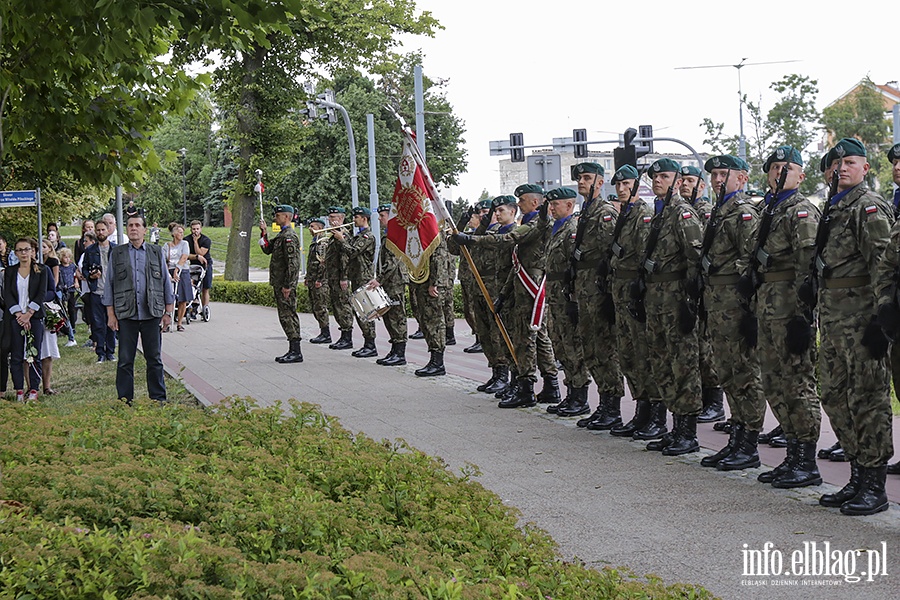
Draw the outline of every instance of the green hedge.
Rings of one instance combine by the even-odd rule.
[[[275,306],[272,288],[268,283],[256,282],[245,282],[227,281],[219,275],[213,278],[213,286],[211,292],[211,301],[274,307]],[[299,285],[297,291],[298,312],[305,313],[310,312],[308,290],[304,285]],[[455,283],[453,292],[454,300],[454,310],[457,318],[463,318],[463,305],[460,285]],[[407,290],[407,313],[409,317],[413,316],[410,310]]]

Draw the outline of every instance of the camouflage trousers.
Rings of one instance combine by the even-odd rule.
[[[699,344],[700,370],[701,383],[703,388],[716,388],[721,387],[720,380],[713,359],[713,352],[709,330],[701,325],[698,337]]]
[[[762,430],[765,414],[765,399],[762,392],[762,384],[758,359],[755,349],[749,348],[739,332],[739,324],[744,313],[740,305],[734,307],[709,309],[706,324],[712,348],[714,364],[719,376],[719,381],[725,393],[733,421],[744,425],[749,431],[758,431]]]
[[[618,350],[614,326],[601,313],[601,307],[604,297],[599,291],[595,282],[586,276],[593,271],[578,271],[575,290],[579,313],[578,332],[584,344],[583,354],[586,366],[600,393],[620,397],[624,396],[624,380],[619,364]]]
[[[475,325],[475,332],[481,342],[483,351],[489,367],[505,366],[509,364],[508,352],[505,342],[483,295],[479,294],[474,303]]]
[[[563,298],[560,286],[560,291],[553,290],[553,300],[548,302],[549,324],[548,331],[553,347],[555,357],[563,364],[564,378],[564,384],[568,387],[581,388],[590,384],[590,376],[585,365],[582,351],[583,343],[565,310],[565,302],[560,302],[556,298]],[[548,287],[548,298],[552,289]]]
[[[444,317],[445,328],[449,329],[454,327],[455,323],[454,296],[454,286],[452,282],[448,287],[442,286],[438,286]]]
[[[357,311],[351,309],[354,317],[365,339],[370,340],[374,340],[376,336],[376,330],[374,321],[368,321],[360,317],[356,312]],[[351,287],[354,291],[369,282],[367,280],[362,282],[352,282]]]
[[[427,344],[428,350],[432,352],[436,351],[443,352],[445,348],[446,336],[444,314],[440,289],[436,298],[429,295],[427,282],[420,284],[409,282],[410,299],[414,298],[419,311],[418,322]]]
[[[352,325],[353,321],[352,310],[350,306],[350,298],[352,291],[349,286],[347,290],[342,290],[340,286],[340,282],[336,280],[328,280],[329,300],[333,314],[341,331],[352,331]]]
[[[612,281],[612,290],[616,311],[616,338],[620,365],[634,399],[649,399],[658,400],[660,395],[649,364],[649,342],[645,323],[639,322],[630,315],[627,308],[630,299],[629,288],[631,279],[614,279]]]
[[[896,343],[891,346],[890,357],[891,380],[893,384],[894,392],[900,399],[900,343]]]
[[[301,340],[299,315],[297,313],[297,298],[296,289],[292,288],[288,298],[285,299],[280,288],[273,287],[273,292],[278,316],[280,324],[288,340]]]
[[[389,310],[384,314],[382,318],[389,335],[391,343],[406,343],[407,339],[407,320],[405,302],[406,290],[404,285],[397,288],[383,288],[393,304]]]
[[[482,295],[481,292],[473,278],[468,278],[460,280],[462,302],[463,304],[463,315],[467,323],[474,333],[475,330],[475,305],[476,299]]]
[[[804,355],[796,355],[789,352],[786,343],[786,326],[788,318],[759,318],[759,340],[757,349],[764,395],[788,439],[796,439],[802,442],[818,442],[821,420],[821,410],[818,396],[815,370],[816,352],[814,343]],[[815,329],[811,339],[815,340]]]
[[[702,408],[701,391],[701,383],[699,373],[699,349],[697,329],[688,334],[681,333],[678,324],[677,306],[672,306],[670,310],[648,310],[646,328],[648,354],[652,375],[655,381],[660,395],[667,408],[676,415],[685,416],[694,416],[699,414]],[[652,288],[659,284],[648,284],[648,295],[653,292]]]
[[[818,369],[821,387],[821,403],[846,453],[864,467],[877,467],[885,465],[893,454],[891,425],[892,421],[888,359],[873,360],[862,345],[862,335],[870,319],[871,311],[862,310],[852,313],[846,309],[840,314],[832,316],[825,310],[821,310],[819,322],[821,342],[818,360]]]
[[[517,377],[536,381],[536,371],[540,371],[542,378],[557,378],[558,372],[552,343],[547,332],[550,315],[545,314],[540,329],[536,331],[531,328],[532,312],[534,300],[520,283],[516,281],[514,288],[512,306],[502,314],[506,326],[516,353],[516,360],[509,363],[514,365]]]
[[[307,287],[311,311],[321,329],[326,329],[330,327],[328,311],[329,293],[328,284],[323,282],[319,288],[315,287],[315,282],[311,282]]]

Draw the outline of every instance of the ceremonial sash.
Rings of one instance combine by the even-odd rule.
[[[512,254],[513,268],[520,282],[529,294],[534,300],[532,308],[530,323],[530,328],[535,331],[539,330],[541,326],[545,307],[545,285],[546,277],[542,277],[540,284],[536,283],[522,266],[518,258],[517,249],[514,248]]]

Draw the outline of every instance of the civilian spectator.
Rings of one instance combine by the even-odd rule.
[[[57,335],[56,331],[51,331],[48,327],[44,327],[44,332],[41,347],[40,359],[42,368],[43,390],[44,395],[52,395],[56,393],[51,387],[52,369],[52,360],[60,358]],[[49,239],[43,239],[42,248],[44,264],[48,272],[48,282],[47,298],[54,301],[58,301],[56,294],[60,268],[60,262]]]
[[[82,272],[87,279],[90,292],[90,300],[93,338],[95,343],[95,351],[97,355],[97,362],[115,361],[115,332],[107,326],[107,312],[101,301],[102,295],[106,285],[109,251],[116,245],[108,238],[112,233],[108,228],[108,224],[101,220],[95,224],[95,234],[98,241],[86,249],[83,258],[83,267]]]
[[[9,265],[8,261],[11,250],[8,245],[6,238],[0,235],[0,270],[4,269]]]
[[[85,245],[85,235],[89,233],[93,234],[95,225],[93,220],[83,220],[81,228],[83,235],[75,242],[74,251],[74,256],[73,260],[76,265],[78,264],[84,251]]]
[[[188,242],[184,240],[184,229],[182,225],[172,222],[169,227],[173,240],[165,244],[164,249],[170,274],[175,285],[175,300],[177,304],[176,331],[184,331],[183,319],[188,303],[193,300],[193,296],[188,261],[190,253]],[[164,331],[168,331],[167,327]]]
[[[211,242],[210,238],[202,233],[202,224],[199,220],[195,220],[190,223],[191,230],[191,234],[187,239],[190,250],[190,255],[189,257],[191,264],[203,265],[206,270],[205,276],[201,284],[201,312],[204,316],[205,320],[209,320],[209,310],[210,290],[212,286],[213,268],[212,270]]]
[[[82,306],[82,319],[88,327],[89,334],[87,339],[84,344],[84,347],[94,349],[93,337],[90,333],[93,331],[90,301],[92,296],[86,274],[83,272],[83,264],[84,258],[83,253],[76,265],[76,280],[81,294]],[[83,248],[86,249],[98,242],[94,231],[94,226],[92,222],[90,231],[83,234]]]
[[[52,222],[47,224],[47,239],[51,240],[54,249],[63,248],[67,247],[65,243],[62,241],[58,226],[56,223]]]
[[[67,347],[76,346],[75,334],[77,315],[76,301],[77,297],[77,292],[75,277],[77,268],[73,261],[73,252],[68,248],[62,248],[57,253],[60,263],[59,271],[60,279],[57,283],[58,294],[67,314],[69,320],[68,325],[68,338]]]

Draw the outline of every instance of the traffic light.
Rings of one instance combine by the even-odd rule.
[[[327,104],[319,104],[320,108],[325,108],[325,114],[321,115],[321,118],[328,120],[329,124],[332,124],[336,123],[336,114],[333,105],[335,102],[334,91],[330,89],[326,89],[325,92],[317,95],[318,100],[326,102]]]
[[[573,129],[573,141],[575,142],[574,151],[574,158],[586,158],[588,155],[587,143],[579,143],[587,141],[586,129]]]
[[[627,164],[629,164],[637,168],[637,159],[643,156],[649,152],[651,149],[643,145],[637,146],[634,143],[634,138],[638,136],[638,131],[633,128],[628,128],[623,135],[623,139],[624,145],[614,149],[614,162],[616,170]]]
[[[510,133],[510,150],[511,162],[525,162],[524,149],[524,141],[522,133]]]

